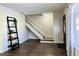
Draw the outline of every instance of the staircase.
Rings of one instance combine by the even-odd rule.
[[[27,16],[26,15],[26,19],[25,22],[26,20],[25,26],[29,28],[39,39],[41,39],[40,43],[41,42],[52,43],[53,41],[52,39],[51,41],[50,37],[48,37],[39,29],[41,28],[38,28],[35,24],[34,26],[34,22]],[[39,24],[38,23],[38,25],[39,25]]]
[[[45,34],[39,29],[38,30],[37,25],[36,27],[33,23],[33,21],[31,21],[26,15],[27,20],[24,21],[26,21],[25,26],[29,28],[39,39],[43,40],[45,38]]]

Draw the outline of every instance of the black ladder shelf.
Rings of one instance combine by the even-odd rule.
[[[8,30],[8,38],[9,46],[8,47],[12,50],[18,47],[19,47],[19,40],[17,28],[17,22],[16,18],[7,16],[7,20]]]

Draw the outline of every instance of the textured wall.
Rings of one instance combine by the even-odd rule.
[[[8,16],[15,17],[17,19],[17,23],[18,31],[19,39],[20,43],[21,43],[28,39],[28,31],[26,27],[25,26],[25,15],[24,15],[20,13],[5,7],[1,6],[0,7],[0,12],[3,12],[2,13],[0,16],[4,17],[2,18],[3,22],[3,32],[2,30],[3,33],[2,46],[3,51],[7,51],[8,49],[8,43],[7,39],[8,41],[7,30],[7,21],[6,17]],[[1,10],[2,10],[3,11],[1,11]]]

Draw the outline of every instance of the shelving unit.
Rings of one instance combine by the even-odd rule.
[[[17,28],[17,22],[16,18],[7,16],[7,20],[8,32],[8,38],[9,46],[8,47],[12,50],[18,47],[19,47],[19,40]]]

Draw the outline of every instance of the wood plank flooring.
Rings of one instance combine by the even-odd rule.
[[[40,43],[39,40],[31,40],[31,39],[21,44],[20,47],[12,51],[8,51],[4,53],[0,54],[2,56],[66,56],[66,50],[62,48],[58,48],[58,45],[53,43]]]

